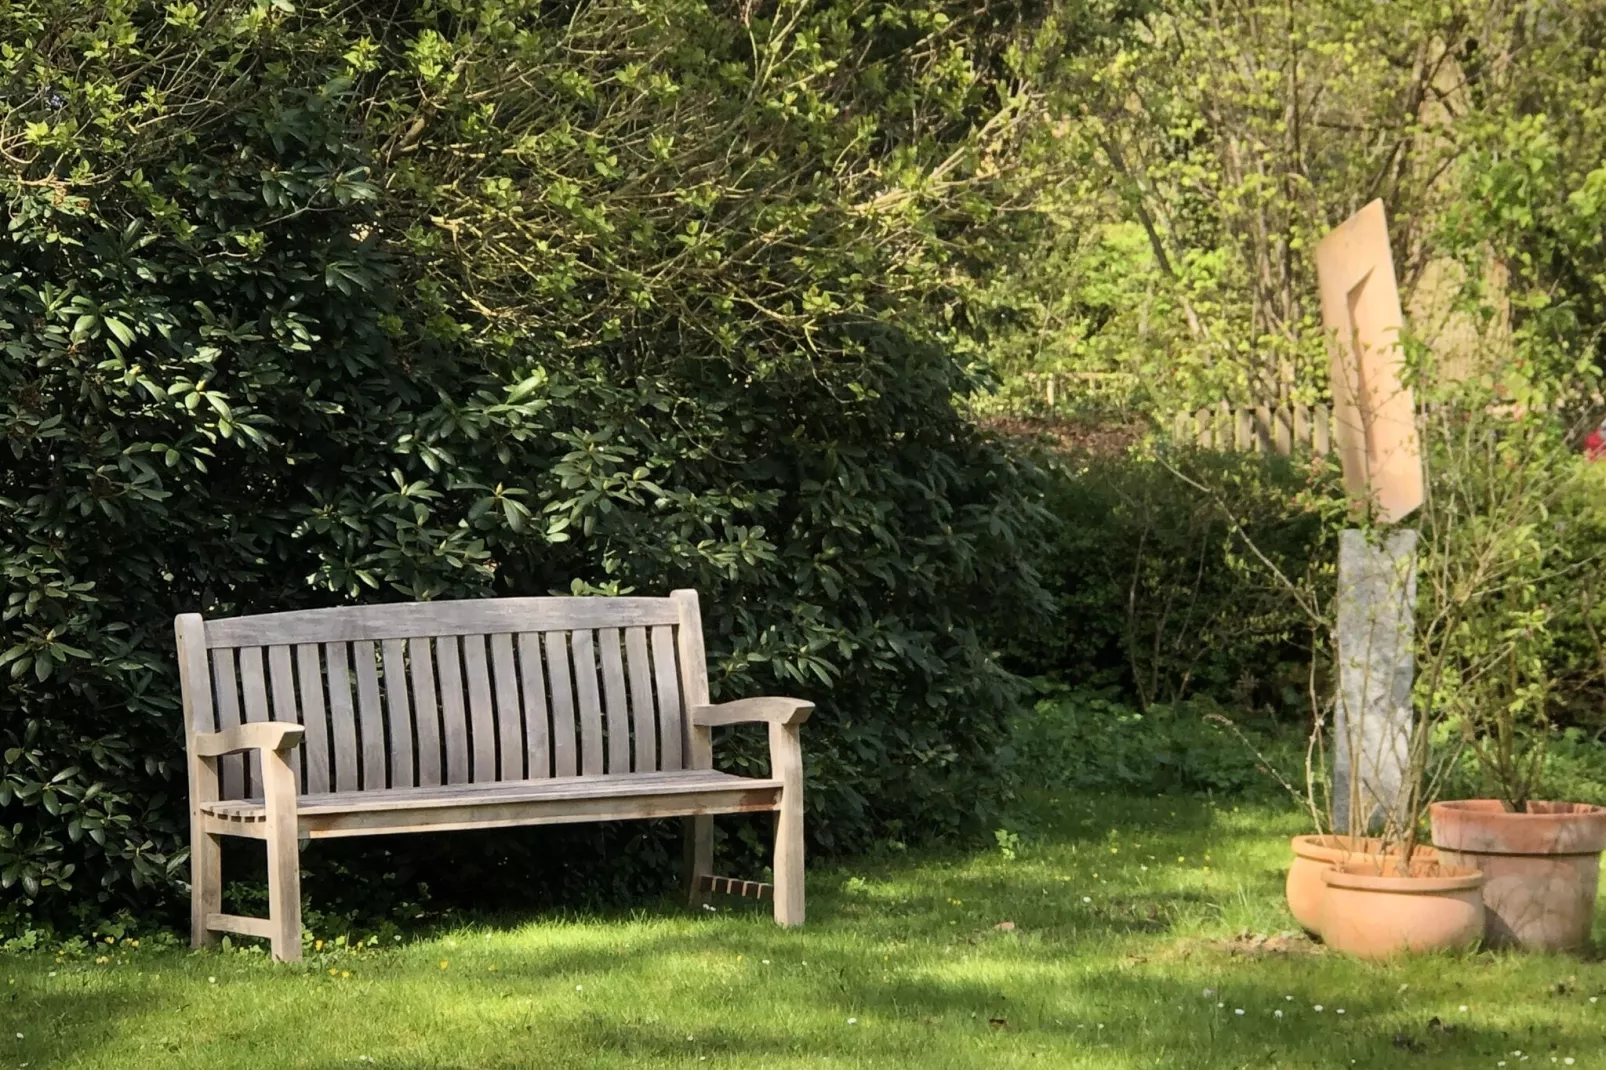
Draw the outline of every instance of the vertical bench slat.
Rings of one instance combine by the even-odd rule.
[[[656,724],[646,632],[643,627],[632,627],[625,630],[626,657],[629,674],[630,701],[634,732],[634,771],[649,772],[657,769]]]
[[[524,779],[524,751],[521,728],[521,715],[512,636],[506,633],[498,633],[490,637],[492,668],[496,697],[496,718],[499,740],[499,776],[503,781]]]
[[[567,643],[567,632],[549,632],[545,634],[546,662],[551,685],[552,703],[552,742],[555,776],[577,776],[574,706]]]
[[[446,757],[446,784],[468,784],[470,777],[469,739],[458,641],[458,636],[440,636],[435,640],[438,680],[440,687],[442,713],[442,733]]]
[[[581,737],[580,760],[582,775],[596,775],[604,773],[601,709],[593,633],[589,630],[577,630],[570,633],[577,711],[579,716]]]
[[[213,650],[211,659],[216,692],[217,729],[222,730],[238,726],[241,720],[235,662],[236,651],[230,647]],[[227,800],[244,798],[244,756],[239,754],[221,756],[218,760],[220,780],[220,798]]]
[[[385,641],[381,644],[383,664],[383,688],[389,743],[390,772],[389,783],[391,787],[411,787],[416,785],[413,756],[413,722],[409,701],[404,640],[394,639]]]
[[[273,719],[280,722],[301,723],[290,646],[276,645],[268,648],[268,664],[272,693]],[[298,746],[289,753],[288,761],[298,792],[305,791],[302,770],[302,747]]]
[[[619,628],[604,628],[597,631],[597,641],[600,649],[607,738],[607,773],[621,774],[630,772],[630,724],[623,662],[621,656]]]
[[[528,777],[532,779],[550,778],[552,771],[547,714],[546,692],[539,633],[523,633],[518,636],[519,664],[522,685],[523,701],[522,706]]]
[[[495,719],[486,648],[486,637],[482,635],[466,635],[461,637],[464,657],[467,697],[471,719],[473,760],[471,778],[475,782],[495,782],[498,777],[496,754],[497,746]]]
[[[297,645],[296,656],[299,677],[302,715],[306,731],[301,750],[305,752],[306,788],[307,793],[325,793],[331,790],[331,778],[328,728],[325,707],[323,673],[319,645],[310,643]]]
[[[240,677],[244,719],[246,723],[265,722],[271,719],[264,667],[262,647],[245,647],[240,649]],[[252,797],[261,793],[263,786],[260,755],[254,751],[245,755],[247,760],[246,791]]]
[[[660,768],[667,771],[678,771],[684,767],[682,740],[682,714],[680,700],[680,686],[677,671],[676,649],[671,626],[654,626],[652,630],[652,654],[658,706],[659,739],[661,751]]]
[[[408,639],[408,646],[418,757],[418,786],[439,786],[442,782],[442,764],[440,740],[440,727],[431,641],[427,638]]]
[[[351,643],[357,687],[357,700],[360,725],[364,790],[372,790],[387,787],[385,727],[378,680],[375,643],[366,639]]]
[[[676,627],[679,672],[684,707],[688,709],[707,704],[710,699],[697,596],[695,592],[678,592],[674,594],[682,620]],[[683,725],[685,742],[684,763],[686,768],[697,770],[712,768],[712,754],[711,733],[705,728],[685,732]]]
[[[341,642],[323,643],[329,699],[329,713],[332,730],[332,760],[335,792],[359,791],[358,754],[348,655],[348,644]]]

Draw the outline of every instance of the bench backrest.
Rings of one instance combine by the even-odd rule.
[[[709,701],[697,592],[676,590],[669,598],[538,597],[361,606],[206,620],[190,614],[177,619],[188,743],[194,735],[255,721],[293,721],[307,728],[292,763],[302,793],[348,792],[595,774],[622,774],[700,767],[698,749],[687,735],[685,709]],[[220,758],[220,798],[249,798],[262,792],[255,755]]]

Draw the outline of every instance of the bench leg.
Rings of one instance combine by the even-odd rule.
[[[707,901],[708,895],[700,888],[700,878],[705,875],[712,875],[713,831],[712,816],[703,815],[684,818],[684,878],[689,904],[694,907],[700,906]]]
[[[221,837],[195,829],[192,833],[191,860],[191,907],[192,947],[198,948],[217,944],[218,935],[206,927],[207,915],[221,912]]]
[[[263,763],[266,791],[268,826],[266,843],[269,892],[270,939],[273,958],[280,961],[299,961],[302,956],[301,931],[301,908],[297,816],[295,808],[296,788],[293,774],[282,754],[265,754]]]
[[[772,723],[769,728],[772,775],[783,783],[777,818],[773,868],[774,876],[774,918],[777,924],[788,927],[803,925],[805,918],[803,795],[804,778],[801,751],[796,727]]]

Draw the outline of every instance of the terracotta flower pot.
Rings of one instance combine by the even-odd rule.
[[[1483,876],[1479,871],[1437,862],[1413,862],[1406,873],[1392,860],[1383,864],[1374,861],[1345,861],[1321,872],[1327,890],[1322,906],[1321,931],[1324,942],[1332,948],[1362,958],[1385,958],[1399,953],[1470,949],[1477,944],[1484,931]]]
[[[1436,803],[1431,807],[1432,837],[1446,863],[1476,867],[1485,874],[1483,897],[1488,910],[1486,940],[1490,946],[1519,946],[1532,949],[1560,950],[1579,947],[1589,939],[1597,892],[1600,853],[1606,848],[1606,807],[1562,802],[1529,802],[1525,813],[1508,812],[1499,800],[1472,800]]]
[[[1319,935],[1322,903],[1326,895],[1326,887],[1321,878],[1322,871],[1338,863],[1354,860],[1378,860],[1382,842],[1375,838],[1362,838],[1330,834],[1296,836],[1290,841],[1295,858],[1287,874],[1285,890],[1288,907],[1301,926],[1309,932]],[[1438,859],[1432,848],[1419,847],[1413,857],[1420,861],[1430,861]]]

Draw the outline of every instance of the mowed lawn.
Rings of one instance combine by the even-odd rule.
[[[1606,966],[1586,957],[1475,954],[1371,965],[1348,961],[1283,932],[1294,928],[1280,901],[1287,835],[1302,829],[1288,810],[1183,799],[1041,797],[1022,811],[1019,845],[965,854],[917,854],[811,873],[809,926],[793,933],[774,928],[760,909],[743,904],[695,913],[664,900],[625,915],[488,924],[376,949],[326,948],[296,967],[271,964],[263,954],[155,950],[118,943],[75,958],[43,953],[0,955],[0,1067],[391,1068],[598,1067],[1429,1067],[1606,1066]]]

